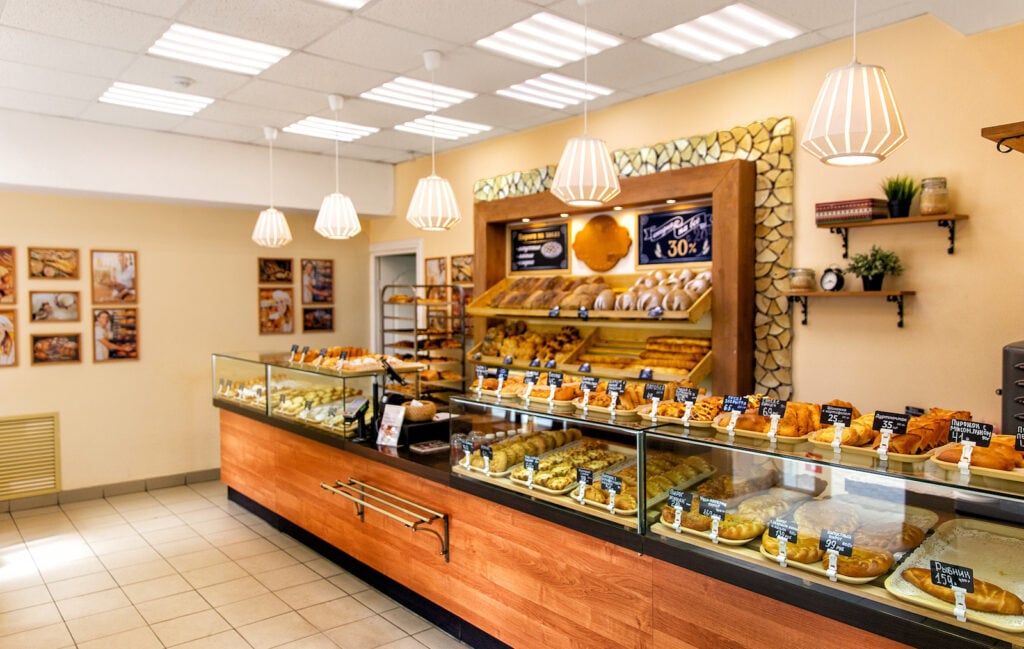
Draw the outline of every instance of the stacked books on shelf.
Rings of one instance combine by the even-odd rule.
[[[870,198],[820,203],[815,203],[815,217],[817,225],[831,225],[854,222],[859,222],[882,218],[888,218],[889,213],[887,203],[884,199]]]

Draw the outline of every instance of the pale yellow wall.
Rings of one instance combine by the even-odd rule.
[[[368,302],[368,242],[365,234],[349,242],[331,242],[312,232],[314,216],[287,213],[295,241],[277,252],[259,248],[249,238],[258,212],[139,202],[13,193],[0,194],[5,216],[0,217],[0,244],[17,246],[18,278],[17,301],[19,366],[0,370],[0,416],[55,411],[60,413],[63,487],[70,489],[219,467],[217,411],[211,404],[211,352],[286,350],[290,345],[369,344],[369,318],[360,308]],[[76,247],[87,261],[90,249],[128,249],[138,251],[140,360],[93,364],[89,273],[87,265],[79,281],[27,280],[26,246]],[[299,258],[333,258],[335,262],[335,332],[264,336],[257,335],[256,259],[261,256]],[[81,323],[30,323],[28,290],[78,290],[84,305]],[[30,366],[29,334],[76,331],[82,335],[83,363],[75,365]],[[299,284],[294,284],[295,300],[301,301]]]
[[[813,226],[814,202],[881,195],[877,187],[881,177],[898,174],[948,177],[956,210],[972,216],[957,232],[957,254],[947,257],[945,231],[930,225],[853,231],[851,250],[864,251],[874,242],[899,252],[909,270],[892,285],[920,292],[908,301],[906,329],[897,329],[895,307],[881,299],[812,300],[808,327],[796,325],[794,352],[796,397],[807,400],[848,399],[865,409],[901,409],[905,404],[967,408],[988,421],[999,421],[999,402],[994,392],[1000,379],[1001,346],[1024,337],[1024,270],[1019,262],[1024,246],[1024,224],[1019,197],[1024,175],[1024,154],[1001,155],[978,132],[984,126],[1024,120],[1024,84],[1020,84],[1020,62],[1024,56],[1024,24],[966,38],[933,17],[923,17],[860,36],[861,61],[886,66],[907,124],[910,140],[885,163],[860,169],[831,169],[799,150],[796,155],[795,264],[819,269],[841,261],[839,238]],[[852,47],[848,40],[591,114],[590,133],[605,138],[611,148],[628,148],[711,131],[774,116],[795,116],[798,138],[826,71],[849,62]],[[450,233],[424,235],[425,256],[462,252],[472,246],[472,186],[480,178],[556,163],[565,140],[582,129],[578,118],[440,155],[437,171],[453,183],[465,220]],[[396,208],[403,217],[417,178],[429,172],[428,158],[396,166]],[[419,236],[399,219],[373,224],[370,239],[375,242]]]

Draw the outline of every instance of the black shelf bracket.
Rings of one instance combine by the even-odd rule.
[[[849,246],[848,242],[849,234],[849,228],[843,227],[829,227],[829,232],[840,235],[842,239],[842,245],[843,251],[842,258],[847,259],[849,255]]]
[[[889,302],[894,302],[897,304],[898,322],[897,326],[900,328],[904,327],[904,295],[888,295],[885,299]]]
[[[943,219],[936,222],[940,228],[942,227],[947,228],[948,234],[949,245],[946,252],[951,255],[954,254],[955,244],[956,221],[951,219]]]
[[[1009,153],[1015,150],[1011,147],[1006,145],[1006,141],[1014,139],[1024,138],[1024,135],[1015,135],[1011,136],[1004,137],[997,141],[996,146],[997,151],[1001,153]]]
[[[802,314],[801,325],[807,325],[807,314],[808,306],[807,308],[808,296],[801,296],[791,295],[786,298],[790,304],[797,302],[801,304]]]

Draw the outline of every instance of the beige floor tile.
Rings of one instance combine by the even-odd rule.
[[[105,500],[101,499],[94,499],[68,503],[64,503],[59,506],[62,511],[72,520],[83,518],[88,518],[97,515],[104,515],[116,513],[116,509]]]
[[[10,516],[16,521],[24,521],[31,518],[56,515],[62,514],[62,511],[58,505],[27,509],[10,512]]]
[[[149,627],[140,627],[77,645],[79,649],[162,649],[163,645],[157,637]]]
[[[257,555],[265,554],[279,550],[279,548],[262,537],[231,544],[219,547],[226,555],[232,559],[237,560]]]
[[[300,562],[283,550],[274,550],[274,551],[242,558],[235,560],[238,564],[252,574],[257,574],[289,566],[300,565]]]
[[[72,519],[75,528],[81,533],[87,531],[96,530],[114,525],[120,525],[126,523],[125,519],[113,509],[113,513],[105,514],[96,514],[88,517],[76,518],[70,512],[68,517]]]
[[[67,564],[72,561],[88,559],[95,556],[91,546],[81,537],[77,533],[51,537],[34,541],[30,541],[25,544],[32,558],[37,566],[41,568],[50,568]]]
[[[108,570],[118,584],[125,586],[175,574],[175,568],[162,558],[112,569]]]
[[[338,649],[338,646],[327,636],[319,632],[318,634],[279,646],[277,649]]]
[[[41,583],[25,588],[3,592],[0,592],[0,613],[4,613],[15,610],[52,602],[53,600],[47,587]]]
[[[321,557],[313,560],[305,562],[305,565],[316,572],[323,577],[330,577],[341,574],[343,570],[340,566],[329,560]]]
[[[227,486],[218,481],[205,481],[207,482],[194,483],[187,486],[198,494],[208,498],[226,498],[227,492]]]
[[[0,593],[4,593],[43,584],[43,579],[31,562],[30,557],[27,552],[20,558],[14,555],[9,555],[5,557],[0,557]]]
[[[257,533],[247,528],[243,528],[219,532],[209,533],[203,535],[210,543],[217,547],[222,547],[227,545],[260,538]]]
[[[0,637],[22,632],[28,630],[63,622],[60,611],[55,604],[51,602],[0,614]]]
[[[201,499],[203,498],[183,483],[182,485],[152,490],[148,492],[152,497],[163,504],[192,500]]]
[[[190,524],[195,531],[203,535],[249,529],[245,525],[239,522],[233,517],[228,518],[215,518]]]
[[[213,606],[217,607],[265,593],[269,591],[251,576],[241,578],[199,589],[199,593]]]
[[[297,613],[290,612],[282,615],[257,622],[237,629],[240,634],[256,649],[266,649],[316,634],[317,630]]]
[[[176,645],[174,649],[251,649],[251,645],[247,642],[234,629],[230,630],[179,645]]]
[[[399,606],[395,601],[374,590],[366,590],[353,595],[353,597],[375,612],[380,613],[391,610]]]
[[[98,572],[91,574],[60,581],[48,583],[48,588],[54,600],[61,600],[117,587],[117,584],[108,572]]]
[[[340,626],[325,632],[341,649],[372,649],[393,641],[401,639],[407,635],[400,629],[381,617],[373,616]]]
[[[172,512],[180,517],[184,514],[194,511],[207,509],[211,507],[211,503],[204,498],[198,496],[191,499],[165,503],[165,507]]]
[[[98,542],[127,537],[138,536],[138,532],[126,521],[95,527],[89,527],[83,528],[80,532],[83,537],[91,544]]]
[[[258,580],[271,590],[275,591],[306,583],[316,581],[322,579],[319,575],[302,564],[297,564],[278,569],[260,573],[255,575]]]
[[[424,631],[432,627],[430,623],[406,608],[400,606],[380,614],[383,617],[400,628],[405,632],[411,635]]]
[[[191,539],[202,539],[189,525],[182,525],[165,529],[146,532],[141,534],[150,544],[159,549],[159,546]],[[185,551],[194,551],[199,548],[193,548]]]
[[[146,622],[134,607],[129,606],[71,620],[66,623],[68,628],[75,640],[79,644],[103,637],[113,635],[136,628],[146,626]]]
[[[189,524],[205,521],[224,518],[230,518],[231,515],[212,505],[207,501],[203,499],[201,507],[182,512],[176,512],[179,518]]]
[[[298,611],[304,618],[320,630],[324,631],[356,621],[370,617],[374,615],[373,611],[364,606],[352,597],[345,597],[302,609]]]
[[[266,522],[258,516],[252,513],[247,513],[234,516],[235,520],[247,526],[253,525]]]
[[[146,492],[139,492],[137,493],[125,494],[116,496],[112,496],[105,499],[109,504],[119,511],[125,511],[156,506],[160,503]]]
[[[235,563],[230,561],[224,563],[182,573],[182,575],[193,587],[198,589],[248,576],[247,572]]]
[[[123,537],[97,541],[89,541],[90,545],[95,553],[100,556],[103,556],[131,549],[144,548],[150,548],[148,541],[138,534],[133,532],[131,535]]]
[[[230,629],[228,623],[213,610],[206,610],[152,625],[152,629],[166,646],[171,646],[216,634]]]
[[[285,549],[286,552],[301,562],[307,562],[316,559],[321,556],[318,553],[303,545],[297,545]]]
[[[262,521],[249,525],[251,531],[265,538],[274,537],[282,533],[267,523]],[[298,544],[298,540],[293,543],[286,545],[281,545],[282,548],[291,547]]]
[[[323,578],[288,588],[275,590],[275,594],[293,608],[297,610],[332,600],[347,596],[345,592]]]
[[[170,517],[175,518],[171,512],[167,508],[160,504],[156,504],[152,506],[124,511],[119,512],[128,522],[134,525],[138,524],[142,524],[149,521]]]
[[[266,593],[255,597],[231,603],[217,608],[218,613],[228,621],[233,627],[237,628],[286,613],[292,610],[287,604],[272,593]]]
[[[226,555],[216,548],[210,548],[200,551],[174,556],[168,558],[168,562],[172,565],[180,572],[185,572],[227,562],[229,559]]]
[[[153,547],[164,557],[171,557],[209,549],[215,547],[211,543],[202,537],[197,535],[192,535],[180,539],[161,542],[153,543]]]
[[[37,561],[36,565],[43,579],[48,583],[72,578],[97,572],[105,571],[105,566],[94,556],[81,559],[73,560],[64,563],[54,560],[45,564]]]
[[[160,598],[187,591],[192,590],[191,585],[178,574],[173,574],[124,586],[123,589],[128,598],[134,603],[138,603]]]
[[[425,631],[415,634],[415,638],[422,644],[431,649],[472,649],[470,646],[447,634],[436,627],[433,627]]]
[[[126,567],[161,560],[162,556],[152,548],[147,546],[120,550],[112,553],[99,555],[100,561],[105,565],[108,570]]]
[[[379,649],[424,649],[424,645],[415,639],[408,636],[379,646]]]
[[[65,625],[61,622],[6,636],[0,638],[0,649],[62,649],[68,647],[74,647],[74,642]]]
[[[261,535],[266,539],[281,549],[293,547],[299,545],[299,541],[290,536],[275,530],[269,534]]]
[[[329,578],[329,581],[337,586],[349,594],[353,594],[367,590],[371,587],[361,580],[347,572],[343,572]]]
[[[191,590],[173,595],[136,604],[136,608],[149,624],[152,624],[203,611],[211,608],[208,602],[196,592]]]
[[[170,529],[181,526],[186,526],[187,524],[175,515],[164,515],[142,520],[132,521],[131,524],[135,529],[141,533]]]
[[[60,601],[56,603],[65,621],[128,606],[132,604],[123,592],[117,588],[106,590]]]

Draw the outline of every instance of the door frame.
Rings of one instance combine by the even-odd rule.
[[[375,354],[381,348],[380,331],[381,324],[380,319],[381,308],[380,299],[381,291],[383,287],[379,285],[378,276],[379,259],[383,257],[415,254],[416,284],[422,283],[423,263],[423,240],[419,238],[384,242],[371,243],[369,247],[370,281],[369,319],[370,331],[370,351]]]

